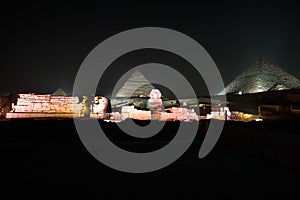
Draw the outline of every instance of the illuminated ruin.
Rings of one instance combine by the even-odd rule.
[[[20,118],[56,118],[101,119],[107,121],[119,122],[127,119],[144,120],[173,121],[186,121],[184,122],[198,121],[202,119],[235,120],[247,121],[259,118],[255,115],[248,116],[247,113],[243,113],[234,109],[231,112],[228,106],[228,102],[222,102],[217,99],[210,99],[205,97],[199,98],[174,99],[162,98],[162,93],[149,82],[141,72],[135,70],[130,77],[116,94],[116,96],[111,100],[106,97],[99,95],[93,96],[89,95],[80,97],[72,96],[67,96],[63,90],[59,89],[51,94],[22,93],[17,95],[18,97],[10,106],[11,109],[5,112],[5,118],[9,119]],[[240,94],[246,93],[248,90],[243,90]],[[261,63],[266,62],[262,60]]]
[[[53,96],[49,94],[42,94],[44,95],[38,94],[31,93],[27,94],[18,94],[16,106],[13,102],[11,112],[6,114],[6,118],[35,118],[44,117],[51,118],[49,117],[60,118],[66,118],[81,117],[82,106],[80,102],[78,97],[66,96]]]
[[[152,89],[150,92],[148,102],[149,106],[148,110],[139,109],[133,105],[126,105],[122,106],[119,112],[108,112],[109,101],[106,97],[100,96],[95,96],[92,100],[87,96],[83,96],[80,103],[79,97],[67,96],[56,96],[49,94],[37,94],[33,93],[23,94],[18,94],[17,102],[12,104],[12,110],[6,114],[6,119],[21,118],[82,118],[101,119],[118,122],[129,118],[139,120],[148,120],[171,121],[197,121],[200,119],[193,108],[181,107],[174,107],[164,108],[161,96],[161,92],[157,89]],[[228,108],[224,108],[220,107],[221,111],[210,114],[207,118],[225,119],[224,114],[225,110],[229,112]]]

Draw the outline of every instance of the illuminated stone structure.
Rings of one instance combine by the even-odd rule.
[[[107,98],[102,96],[95,96],[94,99],[94,101],[92,105],[91,106],[91,110],[90,117],[95,118],[93,117],[99,118],[103,118],[101,119],[105,118],[106,111],[108,107],[109,103]]]
[[[212,107],[211,109],[211,113],[206,115],[208,119],[214,118],[213,119],[225,120],[229,120],[231,115],[231,113],[229,109],[229,107]]]
[[[170,119],[166,118],[167,121],[172,120],[187,121],[191,121],[195,120],[197,121],[199,120],[199,116],[195,113],[194,109],[185,108],[181,107],[173,107],[168,110],[170,110],[172,115],[169,115]]]
[[[162,107],[163,103],[162,105],[161,92],[157,89],[152,89],[149,96],[150,96],[149,102],[149,106],[150,110],[154,110],[158,107]]]
[[[155,88],[145,77],[139,70],[135,70],[130,77],[124,84],[120,90],[117,93],[115,97],[120,98],[125,98],[140,97],[144,97],[148,96],[151,90]]]
[[[161,114],[163,111],[164,113],[164,109],[161,97],[161,92],[157,89],[152,89],[149,95],[150,99],[148,101],[148,107],[151,112],[152,117],[151,118],[155,120],[160,120]]]
[[[66,96],[53,96],[49,94],[39,95],[41,94],[28,93],[30,94],[18,94],[17,103],[12,105],[12,111],[6,114],[6,118],[23,118],[54,117],[80,117],[82,110],[82,105],[79,101],[78,97]]]
[[[227,86],[224,90],[220,92],[221,95],[230,93],[234,93],[239,94],[263,92],[268,91],[289,89],[296,88],[300,88],[300,80],[285,71],[277,66],[273,64],[265,57],[261,57],[252,65],[230,83]]]
[[[138,110],[133,107],[135,106],[123,106],[121,110],[121,119],[124,120],[128,118],[136,119],[141,120],[151,120],[151,111]]]

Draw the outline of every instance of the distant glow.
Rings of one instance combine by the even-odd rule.
[[[239,90],[238,95],[242,95],[243,94],[241,90],[240,92]]]
[[[243,114],[243,119],[248,120],[249,120],[254,116],[251,114]]]

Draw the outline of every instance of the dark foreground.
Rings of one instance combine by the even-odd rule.
[[[1,199],[147,199],[231,199],[278,198],[287,199],[291,197],[299,199],[299,174],[300,136],[297,129],[299,122],[295,121],[285,122],[242,123],[238,122],[227,122],[218,143],[209,155],[202,159],[197,158],[203,135],[204,128],[202,123],[194,143],[182,157],[164,169],[144,174],[132,174],[116,171],[100,163],[83,146],[76,131],[72,120],[20,120],[16,121],[0,122],[1,182],[1,190],[10,196]],[[161,148],[165,141],[172,139],[172,130],[178,126],[177,121],[166,125],[163,133],[145,142],[133,140],[119,133],[114,124],[106,123],[104,129],[109,130],[110,138],[124,148],[135,152],[144,152]]]

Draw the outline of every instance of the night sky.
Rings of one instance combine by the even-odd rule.
[[[33,3],[1,3],[0,22],[1,57],[0,64],[1,68],[0,89],[0,94],[26,92],[51,93],[60,87],[70,94],[76,74],[83,60],[94,47],[107,38],[122,31],[134,28],[150,26],[163,27],[173,29],[188,35],[200,43],[209,53],[217,65],[226,85],[242,72],[260,56],[267,56],[271,61],[296,77],[300,78],[300,61],[299,57],[300,49],[300,18],[298,6],[294,3],[288,1],[274,2],[264,2],[251,0],[240,3],[227,1],[206,3],[170,2],[161,3],[152,1],[145,3],[144,1],[127,3],[109,2],[87,2]],[[111,65],[104,82],[106,86],[101,92],[107,96],[115,80],[128,69],[144,62],[159,61],[174,67],[186,75],[192,74],[193,70],[183,65],[189,65],[171,55],[166,59],[168,53],[156,51],[140,51],[135,56],[128,55]],[[191,81],[194,87],[200,87],[195,78],[191,77]]]

